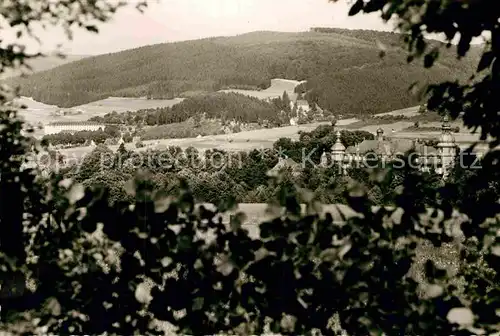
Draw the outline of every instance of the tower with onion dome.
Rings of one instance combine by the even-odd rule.
[[[451,128],[448,117],[446,115],[443,119],[442,129],[442,133],[440,137],[438,145],[437,145],[441,162],[441,171],[443,178],[447,178],[452,167],[455,159],[456,153],[456,145],[454,136],[452,135]]]
[[[337,131],[336,136],[337,138],[335,144],[332,146],[331,151],[333,163],[334,162],[338,164],[342,164],[344,159],[346,148],[341,142],[341,135],[340,131]]]

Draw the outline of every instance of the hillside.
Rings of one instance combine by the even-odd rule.
[[[300,33],[255,32],[232,37],[221,37],[148,46],[116,53],[88,58],[35,74],[25,79],[16,78],[10,82],[21,85],[23,94],[39,101],[64,107],[76,106],[112,96],[170,98],[198,91],[215,91],[228,88],[267,88],[272,78],[284,78],[308,81],[309,98],[315,98],[322,107],[337,113],[373,114],[416,105],[418,101],[406,90],[415,81],[440,81],[456,77],[467,78],[475,69],[477,56],[458,62],[446,49],[440,62],[431,70],[424,70],[421,63],[406,65],[406,54],[399,46],[399,35],[383,32],[332,29],[325,33],[312,31]],[[387,46],[388,52],[386,58],[380,59],[377,40]]]

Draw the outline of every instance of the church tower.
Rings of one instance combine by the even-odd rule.
[[[336,136],[337,137],[336,142],[332,147],[331,150],[332,158],[333,162],[337,164],[341,167],[343,168],[344,159],[345,155],[346,147],[342,144],[341,139],[341,135],[340,131],[337,131]]]
[[[454,162],[456,154],[456,146],[455,139],[451,132],[451,126],[449,120],[447,116],[443,117],[442,132],[440,140],[437,146],[440,154],[442,171],[443,178],[447,178],[450,170]]]

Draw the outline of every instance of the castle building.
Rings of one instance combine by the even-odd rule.
[[[340,140],[341,133],[338,130],[336,136],[336,142],[329,151],[322,154],[321,163],[322,167],[329,167],[329,165],[334,163],[342,168],[342,172],[346,174],[347,168],[355,166],[359,167],[364,164],[366,165],[369,159],[377,159],[383,163],[387,163],[393,161],[399,156],[401,156],[411,151],[417,155],[415,162],[421,171],[429,171],[433,169],[444,178],[448,176],[455,159],[457,146],[454,138],[451,132],[451,127],[447,117],[445,118],[442,127],[442,131],[437,148],[425,145],[416,140],[402,139],[389,139],[384,136],[384,132],[380,127],[377,131],[375,140],[365,140],[354,146],[345,147]]]
[[[44,125],[44,131],[45,135],[54,134],[64,132],[75,133],[81,131],[98,131],[99,129],[104,130],[105,124],[98,123],[94,122],[84,121],[65,121],[61,122],[55,122]]]

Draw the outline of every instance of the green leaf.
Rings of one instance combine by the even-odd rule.
[[[282,328],[288,332],[292,332],[295,330],[295,326],[297,321],[297,319],[295,316],[286,314],[286,315],[283,316],[280,323],[281,328]]]
[[[202,297],[196,297],[195,299],[194,297],[192,308],[193,311],[198,311],[203,309],[204,302],[204,298]]]
[[[239,230],[246,219],[247,218],[246,214],[242,212],[239,212],[234,215],[231,216],[230,223],[231,230],[234,232],[236,232]]]
[[[52,297],[48,299],[46,304],[46,308],[50,313],[50,314],[54,316],[58,316],[61,315],[61,306],[57,299],[58,298]]]
[[[222,275],[227,276],[231,274],[234,269],[234,266],[232,262],[229,258],[229,257],[225,255],[221,257],[221,260],[218,266],[217,267],[217,272],[221,273]]]
[[[82,184],[76,184],[71,187],[67,194],[68,202],[69,200],[70,204],[74,204],[83,198],[85,194],[85,190]]]
[[[130,179],[125,183],[124,188],[127,194],[131,196],[135,196],[136,194],[136,183],[135,179]]]
[[[140,283],[136,288],[135,293],[135,297],[137,301],[143,304],[145,304],[149,303],[152,299],[152,297],[149,289],[146,283]]]
[[[171,203],[171,199],[167,194],[163,192],[160,192],[155,195],[154,206],[156,214],[157,213],[163,213],[167,211]]]
[[[425,55],[424,60],[424,66],[425,68],[429,68],[432,67],[439,56],[439,50],[436,48],[435,47],[432,51]]]
[[[493,51],[488,51],[484,53],[483,54],[477,68],[477,72],[480,72],[490,67],[495,57],[495,55]]]
[[[435,298],[441,296],[444,292],[444,290],[442,286],[436,284],[432,284],[425,287],[425,296],[428,300],[429,299]]]
[[[337,260],[338,250],[335,248],[330,248],[326,249],[320,253],[320,257],[323,261],[332,263],[333,262]]]
[[[463,307],[460,308],[454,308],[449,311],[447,315],[447,320],[451,323],[455,323],[464,326],[468,325],[472,325],[474,322],[474,314],[469,308]]]
[[[71,184],[72,186],[73,180],[71,178],[67,178],[62,180],[58,183],[58,186],[66,189],[70,188]]]
[[[429,260],[426,261],[425,266],[425,272],[427,279],[431,280],[432,281],[436,279],[443,279],[447,274],[446,270],[436,267],[433,261],[429,259]]]
[[[88,30],[90,32],[97,33],[99,32],[97,27],[93,25],[89,25],[85,27],[87,31]]]
[[[349,241],[347,241],[339,250],[338,255],[341,259],[342,258],[350,251],[352,247],[352,243]]]
[[[496,245],[498,246],[493,246],[491,249],[492,254],[498,257],[500,257],[500,245]]]
[[[364,1],[362,0],[357,0],[350,9],[348,13],[349,16],[353,16],[357,14],[363,9],[364,5]]]

